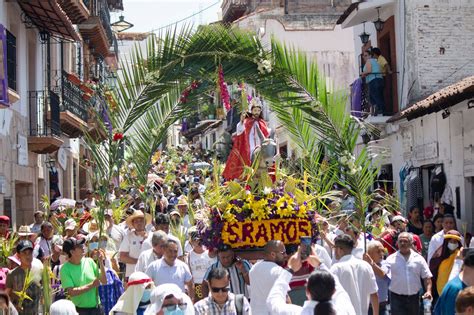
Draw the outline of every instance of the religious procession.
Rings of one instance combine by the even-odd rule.
[[[150,32],[124,32],[135,25],[125,20],[123,7],[138,9],[137,26],[166,12],[165,1],[103,1],[0,1],[0,36],[0,249],[0,315],[382,315],[474,315],[474,241],[472,237],[474,136],[474,69],[466,64],[453,72],[453,66],[436,58],[463,56],[464,47],[448,41],[443,32],[422,31],[435,29],[434,21],[447,30],[443,11],[464,23],[474,14],[474,5],[467,1],[331,1],[218,1],[190,16],[200,16],[220,3],[219,20],[194,26],[181,24],[188,17]],[[172,2],[173,14],[192,6],[194,1]],[[416,57],[405,55],[406,45],[420,47]],[[399,42],[401,24],[404,28],[403,45]],[[472,44],[473,34],[463,42]]]

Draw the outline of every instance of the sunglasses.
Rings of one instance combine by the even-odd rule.
[[[211,287],[211,289],[213,293],[217,293],[223,291],[221,292],[226,293],[230,291],[230,287],[220,287],[222,288],[216,287]]]
[[[163,308],[167,310],[168,311],[173,311],[177,309],[179,307],[182,311],[186,310],[187,306],[187,303],[181,303],[179,304],[175,304],[163,306]]]

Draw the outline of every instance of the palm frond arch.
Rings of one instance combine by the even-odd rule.
[[[196,111],[196,105],[211,91],[216,90],[217,68],[222,65],[227,82],[244,82],[254,87],[268,103],[279,119],[287,128],[293,140],[303,153],[304,168],[313,179],[315,191],[328,191],[336,182],[349,187],[356,200],[357,207],[362,213],[371,199],[369,192],[377,171],[364,148],[350,165],[341,162],[340,157],[352,157],[362,125],[346,112],[346,97],[339,93],[327,93],[324,79],[319,74],[316,64],[304,54],[272,40],[270,47],[265,47],[255,34],[234,28],[228,28],[218,25],[200,27],[194,32],[189,26],[179,30],[171,29],[150,38],[145,52],[136,48],[129,59],[123,63],[123,69],[116,86],[112,91],[116,106],[110,113],[113,128],[125,134],[131,133],[133,156],[141,171],[141,180],[145,182],[152,155],[165,138],[167,128],[180,119]],[[96,162],[108,169],[101,178],[110,179],[113,175],[109,163],[119,156],[109,156]],[[258,64],[263,60],[269,60],[273,66],[271,72],[259,73]],[[194,82],[199,82],[198,86],[193,88],[185,102],[180,101],[180,94]],[[321,163],[321,148],[325,149],[326,162]],[[108,142],[113,145],[110,133]]]

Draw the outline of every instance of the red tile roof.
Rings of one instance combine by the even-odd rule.
[[[449,107],[453,106],[467,99],[474,97],[474,76],[470,76],[463,79],[463,80],[441,89],[422,100],[415,103],[390,118],[387,122],[394,122],[406,118],[410,120],[435,112],[437,112]]]

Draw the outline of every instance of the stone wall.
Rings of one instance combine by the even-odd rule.
[[[412,87],[408,95],[409,103],[429,95],[443,87],[450,85],[466,77],[474,74],[474,63],[472,59],[474,48],[474,2],[469,0],[419,0],[415,1],[406,1],[406,40],[405,59],[407,68],[408,82],[407,92]]]

